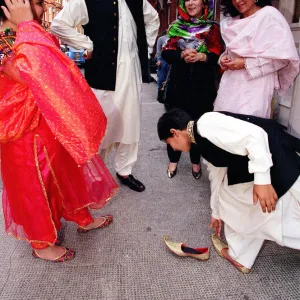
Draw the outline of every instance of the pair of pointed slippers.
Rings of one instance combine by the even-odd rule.
[[[164,239],[166,245],[171,252],[181,257],[190,257],[203,261],[208,260],[210,255],[210,249],[206,247],[202,248],[193,248],[189,247],[183,243],[173,242],[169,240],[168,236],[165,236]],[[224,250],[228,249],[228,245],[223,242],[218,238],[216,234],[213,234],[211,238],[212,242],[213,245],[216,251],[219,255],[227,260],[235,266],[238,270],[244,274],[248,274],[251,270],[241,265],[237,262],[232,259],[228,259],[224,254]]]

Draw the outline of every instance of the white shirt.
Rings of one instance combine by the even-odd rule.
[[[140,136],[140,110],[142,83],[141,67],[138,53],[137,40],[137,27],[130,10],[125,0],[118,0],[119,20],[117,70],[115,91],[93,90],[99,101],[107,117],[108,123],[105,136],[101,144],[101,149],[108,149],[113,143],[118,143],[130,145],[139,142]],[[75,27],[79,25],[84,25],[89,22],[89,18],[85,0],[70,0],[61,12],[56,17],[53,21],[51,27],[51,31],[67,44],[77,49],[84,48],[89,50],[93,50],[93,43],[90,38],[77,32]],[[146,34],[148,46],[153,47],[159,28],[159,17],[156,11],[147,0],[143,0],[143,11]]]
[[[254,184],[261,185],[271,184],[270,169],[273,165],[272,158],[269,148],[267,133],[261,128],[253,124],[216,112],[211,112],[203,115],[197,123],[197,130],[200,135],[208,140],[218,147],[233,154],[248,156],[249,160],[248,168],[249,172],[254,174]],[[224,179],[227,172],[227,168],[218,168],[208,164],[209,174],[209,178],[211,182],[211,207],[213,211],[213,217],[218,218],[218,205],[219,189]]]
[[[57,36],[67,44],[73,47],[78,49],[83,48],[92,51],[93,49],[93,43],[88,36],[80,33],[75,28],[80,25],[85,25],[89,22],[89,18],[85,0],[70,0],[65,6],[61,12],[55,17],[51,24],[51,32]],[[143,0],[143,10],[146,33],[147,41],[149,47],[149,51],[151,54],[156,39],[159,27],[159,17],[156,11],[152,6],[147,0]],[[117,0],[122,5],[124,0]]]

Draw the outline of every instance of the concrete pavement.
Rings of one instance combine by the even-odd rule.
[[[142,137],[138,162],[134,170],[134,175],[146,184],[146,192],[136,193],[123,186],[116,196],[99,214],[112,213],[116,219],[110,227],[83,235],[77,235],[75,224],[65,223],[60,233],[64,244],[77,250],[77,256],[73,261],[62,264],[56,264],[34,259],[31,255],[31,250],[28,244],[5,235],[2,213],[0,219],[0,300],[59,299],[71,300],[75,299],[134,300],[191,300],[204,299],[249,300],[300,299],[300,251],[284,248],[270,242],[265,243],[251,274],[244,276],[211,249],[211,257],[209,261],[203,262],[188,258],[179,258],[169,252],[163,242],[164,235],[169,235],[173,241],[187,241],[191,247],[210,245],[210,231],[208,227],[210,215],[209,198],[209,186],[206,171],[199,182],[192,177],[188,155],[183,155],[178,168],[178,175],[171,180],[167,178],[166,171],[168,161],[164,144],[158,140],[156,130],[157,119],[163,112],[163,106],[156,102],[156,84],[144,85],[143,108]]]

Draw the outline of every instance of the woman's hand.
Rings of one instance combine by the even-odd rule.
[[[2,9],[8,21],[17,26],[20,22],[25,21],[33,20],[33,15],[29,0],[4,0],[7,7],[1,6]]]
[[[240,70],[245,68],[245,58],[236,58],[228,62],[224,62],[224,64],[222,61],[223,57],[220,61],[222,67],[226,69],[227,70]]]
[[[221,238],[222,226],[222,220],[213,218],[212,216],[211,219],[210,228],[214,228],[216,235],[220,238]]]
[[[186,49],[181,53],[181,57],[185,60],[186,63],[194,63],[200,61],[204,62],[208,59],[207,58],[206,54],[202,53],[198,53],[195,49]]]
[[[221,69],[224,71],[228,70],[228,68],[224,65],[226,64],[230,62],[231,62],[231,57],[228,55],[223,55],[220,60]]]

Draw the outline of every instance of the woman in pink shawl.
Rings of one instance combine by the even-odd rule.
[[[292,84],[299,71],[299,59],[292,35],[289,26],[284,18],[278,10],[271,6],[271,0],[222,0],[223,11],[226,16],[230,16],[221,23],[221,33],[226,46],[226,50],[222,55],[220,59],[220,64],[224,71],[221,81],[217,97],[214,104],[214,111],[226,111],[257,116],[267,118],[271,118],[271,103],[275,89],[281,95],[285,93]]]
[[[102,208],[112,196],[117,185],[97,153],[106,128],[106,118],[97,100],[76,65],[60,51],[57,39],[42,29],[39,23],[45,10],[44,0],[0,0],[0,115],[1,171],[4,188],[2,198],[6,232],[31,244],[34,257],[57,262],[62,262],[74,258],[75,251],[61,246],[58,237],[62,216],[65,220],[75,222],[78,226],[78,232],[82,233],[94,229],[106,227],[112,222],[112,216],[92,217],[88,208]]]

